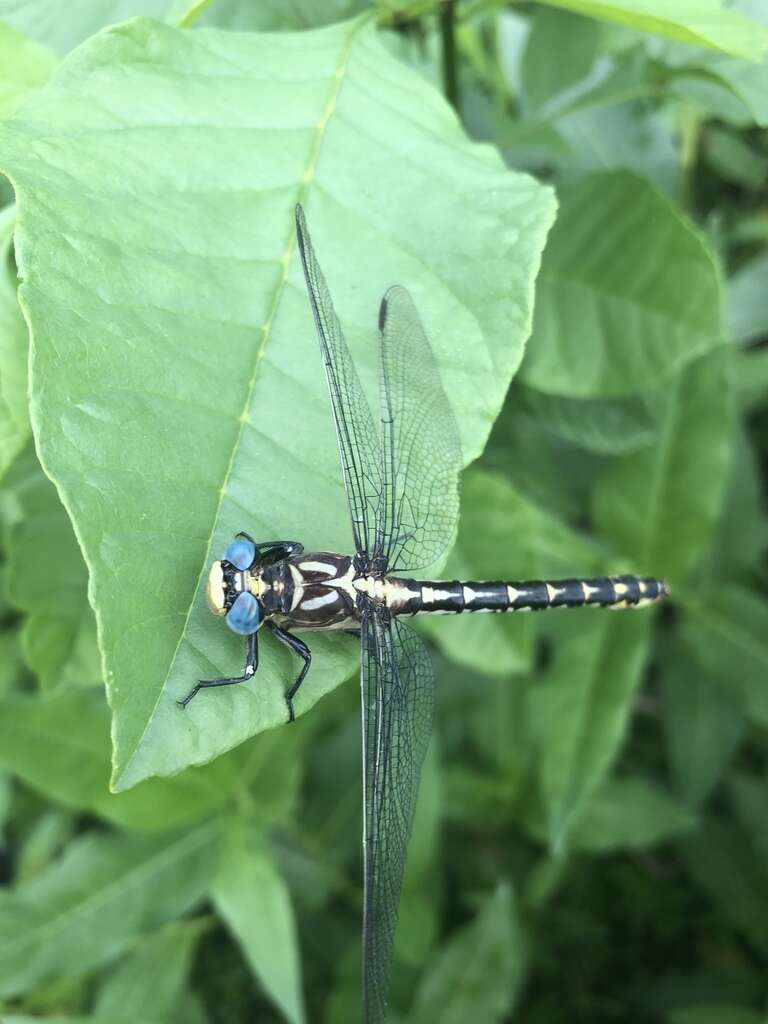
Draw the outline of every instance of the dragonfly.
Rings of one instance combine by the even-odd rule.
[[[295,207],[298,246],[327,380],[351,520],[354,553],[306,552],[297,541],[258,542],[242,531],[211,566],[207,584],[207,604],[236,633],[246,637],[246,662],[240,676],[199,681],[181,703],[185,708],[201,689],[249,682],[258,668],[258,633],[264,627],[303,660],[301,671],[285,694],[289,721],[295,720],[294,699],[309,670],[312,652],[297,631],[346,630],[359,634],[361,658],[363,801],[362,1017],[365,1024],[384,1022],[399,901],[421,769],[431,731],[435,681],[428,647],[406,621],[416,615],[519,612],[582,606],[635,608],[661,600],[668,592],[663,580],[631,575],[582,579],[515,581],[419,580],[411,574],[435,564],[454,540],[459,510],[459,479],[463,461],[458,429],[429,341],[409,292],[400,285],[389,288],[381,301],[378,319],[379,407],[376,419],[364,392],[312,244],[302,207]]]

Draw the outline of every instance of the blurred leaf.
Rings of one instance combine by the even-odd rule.
[[[697,664],[680,645],[664,647],[658,666],[662,716],[667,755],[675,788],[690,805],[697,807],[704,802],[720,779],[744,734],[744,715],[740,697],[718,685],[710,673]]]
[[[6,696],[16,685],[23,671],[23,664],[18,631],[14,629],[8,629],[0,633],[0,697]]]
[[[622,849],[639,849],[665,842],[681,833],[692,831],[697,825],[696,815],[686,806],[660,787],[641,777],[610,779],[603,783],[591,798],[573,830],[571,842],[572,849],[600,852]]]
[[[521,387],[516,390],[524,408],[541,420],[549,430],[571,443],[601,454],[622,454],[648,446],[657,438],[658,429],[645,400],[638,395],[623,399],[577,399],[543,393],[530,388]]]
[[[746,107],[755,123],[762,127],[768,126],[768,60],[764,59],[760,64],[748,63],[742,60],[714,54],[706,60],[697,62],[709,73],[721,81]]]
[[[766,1024],[766,1015],[746,1007],[716,1002],[678,1008],[668,1013],[665,1017],[665,1024]]]
[[[682,635],[689,650],[699,664],[721,685],[741,696],[747,716],[764,726],[768,726],[768,687],[764,684],[768,674],[768,600],[736,585],[723,585],[712,589],[682,596],[685,614],[682,625]]]
[[[728,300],[728,332],[731,340],[738,344],[745,344],[768,336],[768,289],[765,284],[768,279],[768,251],[758,255],[743,265],[729,279],[727,292]]]
[[[524,941],[511,887],[503,882],[493,894],[486,897],[472,921],[455,932],[444,947],[437,952],[420,982],[408,1020],[409,1024],[426,1024],[438,1021],[442,1024],[464,1024],[468,1021],[489,1024],[507,1019],[516,1000],[525,965]]]
[[[509,580],[581,575],[588,575],[600,565],[599,555],[586,538],[581,537],[552,515],[534,505],[499,476],[476,467],[465,472],[462,482],[461,520],[456,544],[443,573],[444,577],[471,580],[505,579]],[[530,619],[523,616],[486,614],[427,618],[420,625],[458,663],[494,676],[526,671],[530,666],[532,632]]]
[[[640,683],[648,652],[649,616],[642,612],[611,613],[586,610],[572,612],[558,623],[560,629],[553,662],[538,686],[529,691],[529,709],[532,733],[534,737],[537,779],[544,812],[544,831],[554,855],[562,854],[567,844],[569,832],[613,763],[623,740],[634,694]]]
[[[32,1016],[13,1014],[4,1014],[2,1018],[3,1024],[124,1024],[125,1018],[86,1016],[58,1015]],[[141,1024],[164,1024],[164,1022],[146,1018],[142,1020]]]
[[[577,183],[587,175],[608,171],[630,171],[646,180],[669,199],[677,200],[682,190],[682,171],[679,148],[672,126],[665,112],[640,102],[589,105],[586,98],[573,112],[559,117],[556,122],[558,133],[567,145],[567,154],[556,162],[558,183],[563,187],[572,182]]]
[[[753,350],[737,351],[734,360],[734,384],[738,405],[742,411],[751,412],[757,407],[768,401],[768,347]]]
[[[191,830],[155,838],[91,834],[73,842],[59,862],[32,881],[9,894],[0,892],[0,992],[7,996],[22,993],[46,978],[91,970],[116,956],[139,935],[181,914],[202,898],[217,860],[221,825],[215,820]]]
[[[533,10],[532,27],[522,58],[522,85],[528,113],[538,112],[551,99],[586,76],[596,57],[600,30],[592,20],[542,7]],[[568,45],[564,47],[559,44],[567,37]],[[559,53],[559,59],[553,60],[553,53]]]
[[[419,968],[426,962],[438,928],[439,894],[435,876],[438,869],[442,804],[442,783],[441,766],[438,759],[438,743],[436,735],[431,742],[422,768],[412,834],[409,844],[396,933],[396,959]]]
[[[233,765],[223,760],[201,769],[192,769],[173,779],[150,780],[130,793],[114,795],[109,792],[109,712],[102,699],[77,689],[49,698],[15,696],[0,701],[0,764],[54,800],[74,808],[89,809],[110,820],[130,828],[165,829],[202,816],[229,800]]]
[[[101,658],[96,641],[95,624],[87,593],[87,570],[68,517],[53,485],[43,472],[30,445],[14,464],[7,481],[5,500],[16,502],[16,508],[8,539],[8,599],[27,615],[22,634],[24,652],[30,668],[39,676],[42,687],[48,691],[75,686],[98,685],[102,680]],[[29,572],[30,565],[38,567],[38,571]]]
[[[4,475],[10,465],[22,449],[30,435],[27,390],[27,360],[28,352],[27,329],[18,303],[16,274],[11,255],[15,222],[15,206],[0,211],[0,479]]]
[[[261,0],[257,3],[244,3],[240,0],[214,0],[195,24],[212,26],[241,31],[264,31],[301,30],[319,27],[351,17],[365,8],[369,0],[325,0],[321,3],[316,0]]]
[[[293,203],[305,200],[319,254],[366,382],[371,382],[376,354],[370,340],[381,290],[395,278],[409,282],[423,315],[460,422],[466,461],[478,455],[519,360],[529,328],[533,281],[554,205],[550,190],[507,171],[493,151],[468,143],[440,96],[383,50],[371,26],[350,22],[301,37],[179,31],[137,19],[94,38],[78,50],[3,132],[2,159],[27,213],[16,234],[24,305],[34,329],[33,412],[42,463],[61,491],[89,565],[114,716],[115,784],[120,788],[208,760],[254,733],[286,722],[283,687],[295,670],[291,656],[266,637],[257,681],[201,697],[182,716],[175,702],[196,678],[227,675],[242,658],[242,643],[210,619],[200,584],[212,556],[243,526],[263,536],[301,536],[306,544],[343,548],[350,543],[338,459],[317,346],[294,246]],[[302,712],[347,676],[357,654],[344,637],[313,639],[316,663],[298,701]],[[275,125],[298,126],[289,146],[273,146]],[[42,125],[51,162],[32,154]],[[295,405],[302,410],[286,435],[284,410]],[[381,145],[407,156],[382,163]],[[74,251],[67,240],[74,229],[83,242]],[[115,202],[115,191],[133,197],[128,205]]]
[[[729,473],[722,510],[715,527],[705,568],[705,575],[709,585],[720,586],[723,581],[752,583],[768,548],[768,519],[763,498],[761,470],[757,453],[750,435],[739,424],[733,434]]]
[[[27,94],[45,83],[55,64],[55,56],[44,47],[28,39],[0,20],[0,120],[8,119],[22,102]],[[4,4],[0,1],[0,18]]]
[[[758,858],[742,830],[732,825],[711,821],[691,837],[682,840],[680,846],[683,858],[697,883],[730,921],[753,942],[764,955],[768,947],[768,918],[764,912],[768,901],[768,878],[762,858]]]
[[[703,141],[703,151],[708,163],[724,180],[756,191],[760,189],[768,177],[768,158],[760,155],[734,132],[715,126],[708,126],[705,131]]]
[[[760,775],[750,775],[745,772],[737,772],[730,778],[729,790],[739,821],[750,836],[756,853],[763,863],[768,862],[768,792],[766,788],[766,777],[764,772]]]
[[[681,216],[679,211],[646,182],[628,173],[598,174],[561,190],[561,210],[545,252],[538,284],[533,332],[521,371],[523,382],[538,390],[578,398],[620,396],[648,390],[671,373],[721,341],[719,277],[716,264],[702,237]]]
[[[44,811],[35,821],[32,828],[25,838],[20,848],[14,872],[14,884],[23,886],[45,870],[72,834],[73,828],[72,816],[57,809]]]
[[[286,1019],[294,1024],[304,1020],[300,964],[294,916],[290,896],[283,880],[271,860],[260,833],[236,821],[229,830],[220,866],[212,887],[213,902],[240,945],[254,973],[267,993]]]
[[[143,15],[162,19],[170,8],[173,0],[100,0],[72,5],[59,3],[55,0],[0,0],[0,20],[5,21],[17,30],[45,45],[60,55],[65,54],[90,36],[107,26],[138,15]]]
[[[685,576],[701,556],[719,515],[727,476],[730,451],[731,417],[729,354],[723,346],[682,370],[659,400],[660,439],[656,445],[620,460],[600,479],[595,496],[595,518],[604,534],[634,563],[638,572],[654,574],[676,582]]]
[[[166,1020],[183,993],[198,940],[208,922],[203,918],[170,923],[155,933],[142,937],[137,947],[129,952],[109,974],[101,986],[95,999],[94,1010],[97,1017],[135,1022],[142,1022],[149,1019]]]
[[[541,3],[612,22],[640,31],[655,33],[690,44],[711,48],[751,60],[760,60],[768,45],[768,33],[757,23],[725,8],[720,0],[538,0]]]

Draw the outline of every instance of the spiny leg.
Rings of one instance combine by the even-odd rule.
[[[256,632],[247,636],[246,661],[242,676],[199,681],[184,699],[177,701],[179,705],[185,708],[201,689],[206,688],[237,684],[248,681],[255,673],[258,666],[258,637]]]
[[[285,697],[289,712],[289,722],[295,721],[295,713],[293,703],[293,699],[300,687],[309,669],[311,662],[311,651],[305,643],[290,633],[282,629],[271,621],[267,620],[267,624],[278,640],[287,646],[302,658],[304,662],[302,669],[295,681],[286,693]]]

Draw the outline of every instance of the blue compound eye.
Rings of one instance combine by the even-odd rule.
[[[260,611],[257,599],[249,592],[242,592],[235,600],[226,617],[227,624],[234,632],[243,635],[250,635],[258,629],[260,618]]]
[[[254,543],[250,540],[244,537],[237,537],[227,548],[224,555],[224,560],[228,562],[240,570],[244,571],[250,568],[253,563],[256,556],[256,548]]]

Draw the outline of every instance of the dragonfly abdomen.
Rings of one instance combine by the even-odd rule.
[[[604,607],[640,607],[659,600],[667,594],[667,584],[653,577],[622,576],[546,581],[421,581],[391,578],[387,589],[390,609],[396,614],[532,611],[561,607],[597,606]]]

